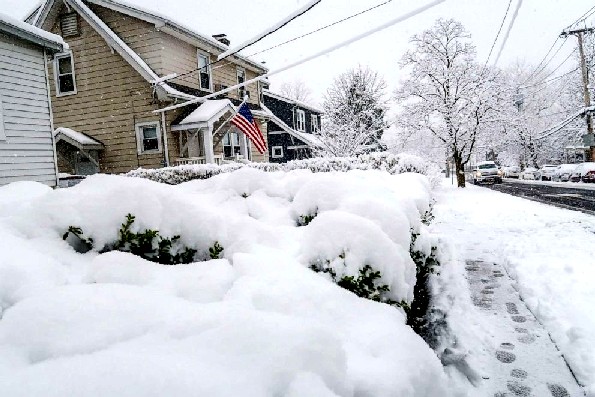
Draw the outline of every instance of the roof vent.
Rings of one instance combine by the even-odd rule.
[[[64,14],[60,16],[60,21],[61,37],[65,38],[73,36],[79,36],[79,30],[78,17],[77,13],[73,12],[71,13]]]
[[[215,40],[216,40],[227,46],[231,45],[230,44],[230,40],[227,38],[226,34],[216,34],[212,36]]]

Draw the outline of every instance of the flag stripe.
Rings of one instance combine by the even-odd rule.
[[[244,103],[239,108],[235,116],[231,119],[231,123],[237,127],[242,132],[252,141],[260,154],[264,154],[267,150],[267,146],[264,137],[252,115],[248,106]]]
[[[236,116],[230,121],[248,137],[254,144],[258,151],[262,154],[266,151],[266,147],[264,146],[262,141],[259,136],[259,131],[255,130],[254,126],[246,121],[242,116]]]

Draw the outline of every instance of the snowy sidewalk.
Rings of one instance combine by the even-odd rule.
[[[503,396],[536,396],[571,397],[584,395],[546,331],[528,309],[513,286],[512,282],[501,265],[478,261],[467,261],[466,266],[473,302],[480,310],[481,322],[492,326],[494,351],[486,350],[482,352],[486,355],[485,360],[490,363],[490,372],[481,374],[484,380],[480,388],[486,395]]]
[[[589,397],[595,396],[595,312],[592,308],[595,303],[595,217],[538,203],[475,186],[457,189],[445,183],[439,192],[432,229],[452,242],[459,279],[467,278],[451,292],[461,302],[471,294],[472,304],[455,303],[450,313],[451,321],[456,321],[455,329],[457,348],[466,353],[469,364],[484,380],[470,395],[487,396],[583,396],[585,392],[575,382],[569,366]]]

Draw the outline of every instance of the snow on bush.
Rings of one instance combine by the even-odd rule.
[[[267,163],[250,163],[244,164],[240,163],[226,164],[219,166],[211,164],[199,165],[188,165],[155,169],[137,169],[126,174],[127,176],[144,178],[159,182],[173,185],[197,179],[207,179],[218,174],[233,172],[242,168],[253,168],[268,172],[296,170],[300,169],[315,172],[322,172],[360,170],[383,170],[395,175],[408,172],[419,173],[428,177],[432,186],[438,186],[440,180],[439,167],[417,156],[405,153],[393,154],[386,152],[376,152],[353,157],[340,157],[316,158],[291,161],[285,164]]]
[[[448,396],[445,374],[434,352],[407,325],[403,310],[359,297],[309,269],[313,262],[330,259],[337,273],[354,276],[367,265],[378,271],[391,299],[412,302],[416,269],[410,256],[411,232],[419,234],[418,240],[430,239],[420,220],[430,206],[430,183],[420,174],[391,175],[381,171],[361,171],[316,173],[306,170],[271,173],[245,166],[236,171],[172,186],[135,177],[94,175],[73,188],[52,191],[35,183],[13,184],[0,188],[0,203],[11,205],[11,210],[0,208],[0,396],[117,395],[133,396],[194,395],[223,396]],[[130,231],[158,230],[162,236],[179,236],[183,245],[197,250],[195,263],[167,267],[124,251],[100,252],[118,240],[118,232],[128,213],[136,216]],[[61,238],[70,226],[80,227],[86,236],[93,238],[94,249],[82,255]],[[216,241],[223,247],[220,259],[204,261]],[[299,217],[310,214],[309,224],[300,227]],[[342,254],[345,261],[333,261]]]

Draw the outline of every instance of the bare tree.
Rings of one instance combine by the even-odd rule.
[[[304,102],[309,102],[311,99],[311,92],[306,83],[301,80],[295,80],[291,82],[285,82],[281,85],[279,90],[280,94],[286,97],[297,101]]]
[[[323,107],[325,113],[322,128],[318,135],[323,144],[322,155],[348,156],[378,149],[381,145],[381,139],[383,132],[387,126],[385,119],[387,108],[387,101],[385,97],[386,83],[376,72],[367,67],[359,66],[339,75],[327,91],[325,95]]]
[[[501,81],[497,72],[476,63],[476,52],[469,34],[460,23],[454,20],[438,19],[432,28],[412,37],[413,48],[402,57],[401,66],[410,68],[409,76],[396,91],[395,96],[402,109],[399,120],[399,126],[406,131],[429,131],[442,143],[454,160],[459,188],[465,186],[464,167],[475,153],[481,134],[489,134],[497,125],[497,119],[500,105],[504,99]]]

